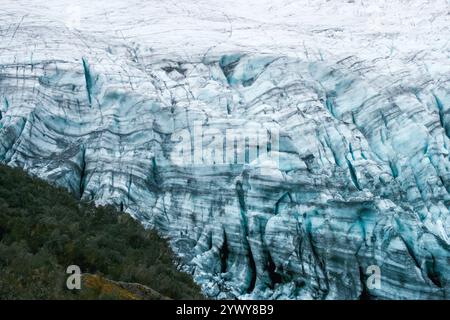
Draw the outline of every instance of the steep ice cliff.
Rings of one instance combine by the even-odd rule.
[[[113,204],[169,238],[186,271],[191,272],[206,294],[214,298],[311,299],[406,298],[415,299],[450,298],[450,161],[450,10],[449,1],[277,1],[173,1],[6,1],[1,2],[0,20],[0,160],[66,187],[83,199]],[[257,130],[277,130],[277,143],[249,158],[247,148],[236,148],[236,157],[245,161],[228,162],[208,149],[231,127],[250,135]],[[172,156],[190,139],[193,146],[199,138],[203,155],[183,149],[185,159]],[[380,287],[367,286],[369,266],[377,266],[381,272]]]

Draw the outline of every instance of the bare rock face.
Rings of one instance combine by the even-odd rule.
[[[139,283],[131,283],[111,280],[107,278],[94,274],[86,274],[88,273],[82,275],[82,285],[81,287],[85,294],[90,293],[93,297],[97,297],[103,299],[135,300],[171,300],[171,299],[161,294],[155,290]]]
[[[104,6],[92,7],[79,1],[80,25],[71,29],[57,15],[63,8],[61,2],[8,1],[7,9],[0,16],[0,160],[65,187],[84,200],[113,204],[169,238],[186,271],[191,272],[208,296],[218,298],[303,299],[447,299],[450,295],[450,161],[450,76],[449,49],[450,27],[447,2],[391,1],[367,9],[360,1],[348,2],[333,0],[271,8],[265,1],[259,2],[254,19],[234,6],[213,2],[197,6],[185,1],[171,11],[135,2],[124,8],[120,2],[108,1],[109,11],[102,12]],[[370,285],[372,274],[368,270],[380,271],[377,285]],[[367,17],[378,23],[379,30],[367,29]],[[236,134],[229,141],[227,129]],[[302,24],[293,18],[306,17]]]

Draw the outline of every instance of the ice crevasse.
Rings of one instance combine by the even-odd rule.
[[[65,2],[50,1],[42,6],[30,1],[8,1],[0,18],[0,161],[65,187],[80,198],[102,204],[112,204],[168,237],[183,269],[192,274],[207,296],[214,298],[307,299],[448,299],[450,295],[450,159],[450,49],[449,4],[444,0],[428,6],[426,1],[381,1],[369,9],[362,1],[332,1],[273,4],[262,0],[252,16],[236,7],[213,1],[195,6],[188,0],[175,7],[155,2],[152,6],[135,1],[126,7],[118,1],[108,1],[108,11],[100,0],[93,6],[79,0],[80,26],[69,27],[59,12]],[[180,133],[192,133],[200,123],[203,150],[229,128],[244,128],[246,133],[270,127],[279,130],[277,150],[268,150],[277,156],[276,164],[261,156],[244,163],[213,163],[206,152],[194,163],[175,162],[172,156],[181,143]],[[381,285],[375,289],[367,285],[368,266],[379,266]],[[367,28],[369,19],[378,29]]]

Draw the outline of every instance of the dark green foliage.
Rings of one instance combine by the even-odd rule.
[[[189,275],[178,271],[173,263],[175,259],[166,241],[160,238],[155,231],[145,229],[128,215],[117,211],[111,207],[96,207],[92,204],[78,201],[66,191],[52,186],[41,180],[29,177],[19,169],[13,169],[0,165],[0,299],[69,299],[92,298],[81,291],[68,291],[64,285],[68,276],[65,272],[68,265],[79,265],[83,273],[94,273],[116,281],[133,282],[147,285],[165,296],[176,299],[184,299],[201,298],[200,290],[193,282]]]

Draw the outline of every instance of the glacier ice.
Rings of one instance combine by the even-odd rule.
[[[79,23],[67,16],[67,1],[3,0],[0,21],[0,160],[65,187],[82,199],[113,204],[169,238],[184,270],[191,273],[207,295],[214,298],[311,299],[448,299],[450,292],[450,165],[448,152],[450,148],[450,10],[448,1],[378,1],[369,5],[364,1],[330,0],[285,2],[259,1],[177,1],[178,5],[156,1],[69,1],[77,10]],[[248,130],[275,124],[281,129],[276,163],[264,155],[249,163],[217,164],[212,161],[196,165],[173,161],[170,154],[194,131],[195,123],[221,132],[237,125]],[[375,265],[381,270],[381,288],[368,288],[366,269]],[[218,131],[208,130],[202,140],[211,144]]]

